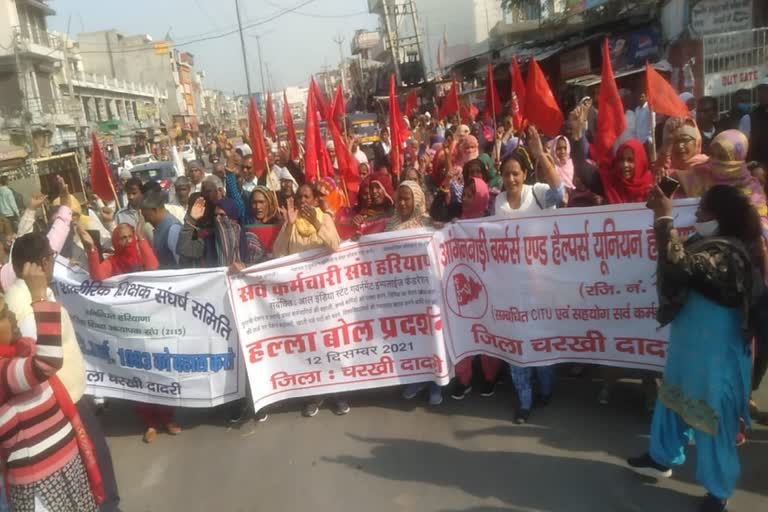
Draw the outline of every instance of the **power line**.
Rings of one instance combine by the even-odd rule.
[[[246,30],[266,24],[277,19],[293,12],[315,1],[316,0],[307,0],[295,6],[269,16],[260,20],[243,26],[242,29]],[[216,35],[203,37],[188,41],[180,42],[175,42],[167,46],[170,48],[174,48],[211,40],[220,39],[239,32],[238,28]],[[110,52],[105,50],[100,51],[92,50],[81,50],[80,54],[97,54],[110,53],[117,54],[153,50],[154,46],[150,47],[142,46],[142,47],[122,49]]]
[[[364,11],[352,13],[342,14],[318,14],[295,11],[291,14],[314,18],[347,18],[370,14],[369,11]],[[281,6],[273,2],[266,0],[266,3],[272,7],[281,8]]]

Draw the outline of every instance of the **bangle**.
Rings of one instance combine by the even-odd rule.
[[[43,302],[47,302],[49,300],[46,298],[39,298],[41,299],[36,299],[31,301],[30,305],[33,305],[37,303]]]

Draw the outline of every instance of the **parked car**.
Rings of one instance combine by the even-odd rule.
[[[129,160],[134,166],[152,162],[157,162],[153,155],[149,154],[142,154],[140,155],[136,155]]]
[[[179,154],[182,160],[188,162],[196,160],[196,153],[193,147],[189,144],[185,144]]]
[[[135,166],[129,170],[132,176],[140,179],[142,183],[152,180],[159,182],[164,192],[168,193],[171,187],[180,173],[172,161],[155,161]]]

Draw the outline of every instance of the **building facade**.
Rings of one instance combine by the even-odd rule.
[[[0,0],[0,140],[8,144],[25,147],[34,156],[43,156],[48,152],[49,144],[58,124],[63,121],[64,111],[55,79],[56,66],[61,62],[63,55],[59,38],[48,31],[46,18],[56,13],[45,1],[29,0]]]

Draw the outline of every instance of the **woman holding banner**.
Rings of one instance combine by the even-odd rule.
[[[113,230],[112,241],[115,252],[113,256],[107,258],[103,261],[99,261],[99,255],[88,232],[80,229],[78,231],[89,259],[89,267],[91,276],[97,280],[102,281],[111,277],[134,272],[158,270],[159,264],[150,244],[142,237],[140,226],[136,231],[129,224],[120,224]],[[134,409],[144,425],[145,431],[143,438],[144,443],[151,443],[156,439],[159,429],[163,428],[171,435],[179,435],[183,429],[173,421],[174,407],[145,403],[136,403]]]
[[[390,220],[386,227],[386,232],[428,227],[432,225],[432,220],[426,213],[426,202],[424,193],[419,184],[413,181],[404,181],[399,185],[395,198],[396,213]],[[443,400],[442,393],[440,386],[433,382],[429,382],[429,403],[436,406],[441,404]],[[416,397],[427,383],[415,383],[407,386],[403,392],[403,398],[410,400]]]
[[[518,213],[530,213],[553,209],[564,200],[565,189],[552,159],[545,154],[539,134],[535,127],[529,126],[527,130],[527,140],[531,154],[521,144],[504,160],[501,167],[504,191],[497,196],[495,203],[495,215],[504,216],[513,216]],[[523,424],[528,421],[533,405],[533,393],[532,380],[535,372],[539,387],[541,403],[549,404],[553,389],[554,374],[552,366],[524,367],[510,366],[510,372],[518,397],[518,406],[515,416],[516,424]],[[538,175],[544,179],[544,183],[526,184],[529,175],[534,172],[535,166]]]
[[[697,449],[697,480],[709,491],[701,504],[701,512],[721,512],[726,510],[728,498],[733,494],[740,470],[735,440],[741,417],[748,418],[751,365],[751,346],[754,305],[763,288],[764,266],[760,219],[742,192],[732,186],[716,185],[706,192],[696,213],[696,234],[684,243],[674,229],[672,203],[657,186],[652,190],[647,204],[654,212],[654,226],[658,248],[657,283],[660,305],[657,315],[660,324],[671,326],[664,376],[651,426],[650,450],[644,456],[628,459],[628,465],[639,474],[669,478],[672,474],[672,467],[685,463],[685,450],[691,440],[695,440]]]
[[[319,191],[308,184],[304,184],[299,187],[296,197],[298,203],[294,204],[294,198],[289,198],[285,209],[281,208],[280,212],[285,221],[275,242],[273,252],[276,257],[286,256],[314,249],[323,249],[334,251],[340,246],[340,239],[332,217],[319,208]],[[347,402],[335,396],[327,397],[334,415],[346,415],[351,409]],[[303,407],[302,415],[306,417],[313,417],[317,415],[326,397],[315,397]]]
[[[471,177],[465,181],[465,186],[463,191],[461,219],[475,219],[487,216],[490,202],[490,192],[488,184],[481,177]],[[461,400],[468,395],[472,390],[471,384],[473,371],[473,357],[462,359],[455,367],[456,381],[450,396],[456,400]],[[494,396],[497,379],[503,363],[500,359],[485,355],[479,355],[480,362],[485,382],[480,394],[485,397]]]
[[[655,180],[650,168],[644,145],[637,139],[629,139],[618,147],[612,161],[598,167],[586,161],[586,152],[582,142],[583,132],[574,127],[571,133],[581,133],[571,146],[574,163],[575,179],[585,186],[593,193],[604,198],[608,204],[616,204],[644,202]],[[610,401],[614,386],[619,379],[629,374],[640,374],[643,382],[647,409],[653,409],[656,385],[654,374],[644,371],[635,372],[611,367],[603,367],[601,372],[604,383],[598,394],[598,402],[602,405],[607,405]]]

